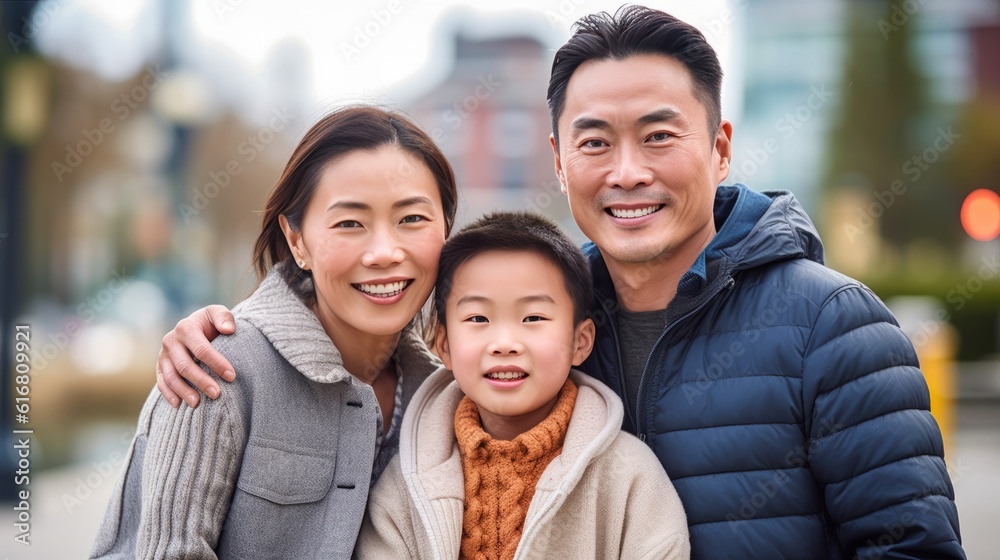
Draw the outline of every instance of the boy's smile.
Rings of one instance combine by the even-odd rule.
[[[447,301],[447,328],[438,332],[438,352],[465,394],[477,404],[484,429],[497,439],[511,439],[532,428],[548,416],[572,366],[580,364],[589,354],[593,339],[594,325],[589,319],[574,325],[574,307],[559,267],[537,252],[493,250],[478,254],[459,266],[454,275],[452,288]]]

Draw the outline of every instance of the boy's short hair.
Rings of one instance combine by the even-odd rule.
[[[446,316],[446,302],[451,290],[455,273],[462,264],[477,255],[490,251],[527,251],[534,252],[549,260],[559,269],[574,306],[574,323],[578,324],[585,319],[593,299],[593,284],[589,264],[581,251],[561,230],[554,222],[537,214],[526,212],[495,212],[486,215],[454,234],[444,245],[439,262],[439,271],[435,292],[435,309],[439,323],[444,327]]]

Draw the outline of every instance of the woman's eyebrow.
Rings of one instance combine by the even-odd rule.
[[[328,207],[327,212],[336,209],[365,210],[372,210],[371,206],[363,202],[350,200],[341,200],[332,204]],[[394,202],[391,208],[396,209],[420,204],[424,204],[433,206],[433,202],[427,196],[414,196]]]
[[[362,202],[349,200],[341,200],[332,204],[328,207],[327,212],[336,209],[367,210],[371,210],[372,207]]]

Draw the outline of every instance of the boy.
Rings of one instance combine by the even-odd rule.
[[[595,325],[585,314],[592,297],[592,280],[583,254],[549,221],[528,213],[492,213],[464,229],[445,243],[434,298],[438,320],[435,347],[446,368],[431,375],[414,396],[402,424],[400,451],[373,489],[355,555],[362,558],[689,558],[689,540],[683,508],[659,461],[641,441],[620,430],[624,410],[618,397],[601,383],[571,368],[584,362],[593,345]]]

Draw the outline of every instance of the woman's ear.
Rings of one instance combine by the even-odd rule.
[[[308,269],[308,255],[305,249],[301,233],[293,230],[284,214],[279,216],[279,224],[285,237],[294,260],[302,269]]]
[[[589,356],[592,350],[595,338],[596,328],[594,322],[589,318],[585,318],[576,328],[574,337],[573,366],[580,366]]]
[[[434,339],[435,346],[435,350],[445,367],[450,370],[452,362],[450,356],[450,350],[447,338],[447,333],[443,324],[439,324],[436,331]]]

